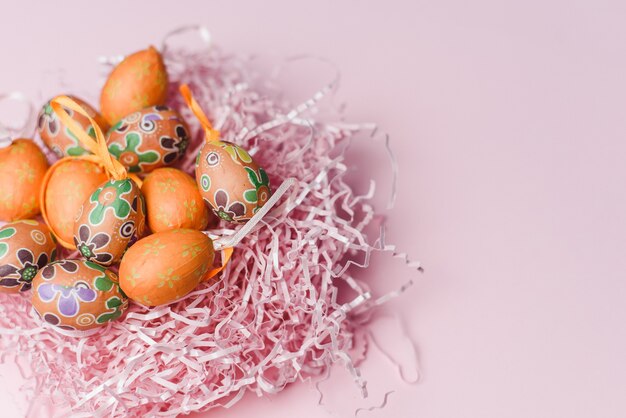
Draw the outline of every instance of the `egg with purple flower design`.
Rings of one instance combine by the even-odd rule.
[[[128,309],[128,299],[119,286],[117,275],[104,267],[90,261],[78,260],[58,260],[39,270],[32,283],[33,287],[32,305],[43,321],[66,330],[86,330],[104,325],[119,318]]]
[[[57,245],[55,239],[46,225],[33,220],[22,220],[7,224],[0,229],[0,293],[14,293],[23,292],[31,289],[32,281],[38,271],[55,259]]]
[[[146,108],[140,111],[135,112],[123,118],[110,129],[107,135],[107,144],[110,153],[116,158],[132,173],[146,173],[160,167],[170,165],[176,161],[185,153],[190,139],[187,126],[181,116],[175,111],[164,105],[159,105]]]
[[[235,144],[224,141],[206,141],[196,159],[196,178],[202,198],[212,207],[215,214],[223,220],[236,223],[244,223],[252,217],[269,199],[271,194],[269,177],[263,168],[256,163],[245,149]]]

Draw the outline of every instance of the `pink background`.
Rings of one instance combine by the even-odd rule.
[[[353,417],[356,408],[380,405],[385,393],[391,391],[386,409],[359,412],[358,417],[626,417],[626,254],[626,117],[626,4],[622,1],[407,1],[403,2],[331,1],[213,1],[161,2],[153,1],[105,1],[85,7],[81,2],[33,2],[21,9],[3,7],[0,29],[2,64],[0,91],[21,90],[40,101],[64,88],[53,81],[63,79],[73,92],[95,99],[101,78],[96,56],[128,53],[160,41],[164,32],[190,22],[208,25],[217,44],[230,51],[280,57],[303,53],[325,57],[336,63],[343,76],[339,99],[348,103],[346,114],[351,121],[375,121],[391,134],[401,169],[397,205],[389,214],[389,240],[425,264],[424,275],[412,275],[397,262],[379,259],[368,275],[380,290],[390,290],[414,276],[417,284],[387,310],[389,317],[373,331],[396,354],[408,379],[414,377],[415,364],[394,318],[401,317],[417,347],[421,377],[419,384],[407,385],[376,348],[362,369],[372,395],[363,401],[342,367],[336,367],[330,379],[320,385],[325,394],[321,407],[313,384],[297,384],[279,395],[260,400],[251,395],[230,411],[217,410],[202,417]],[[3,416],[11,409],[16,417],[25,411],[12,368],[4,366],[1,371]],[[286,82],[286,90],[305,94],[314,91],[327,76]],[[377,176],[385,174],[386,163],[359,161]]]

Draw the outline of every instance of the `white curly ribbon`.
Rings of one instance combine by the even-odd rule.
[[[32,135],[36,117],[36,113],[34,105],[22,92],[13,92],[4,94],[0,94],[0,101],[7,101],[12,100],[21,102],[27,105],[27,114],[22,124],[17,127],[11,127],[4,124],[0,123],[0,148],[8,147],[14,139],[21,137],[28,137]]]

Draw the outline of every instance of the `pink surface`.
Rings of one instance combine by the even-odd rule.
[[[404,297],[386,310],[402,318],[418,348],[421,382],[408,386],[375,348],[363,369],[372,395],[363,401],[341,366],[320,387],[325,395],[319,407],[316,388],[308,383],[293,386],[280,395],[262,399],[249,397],[230,411],[213,410],[202,417],[351,417],[356,409],[380,404],[385,393],[391,391],[385,410],[359,411],[358,417],[622,417],[626,415],[625,257],[626,216],[624,116],[626,89],[624,50],[626,7],[622,2],[525,1],[506,5],[498,1],[465,2],[448,0],[390,5],[386,2],[322,1],[295,4],[288,1],[240,2],[102,2],[79,11],[82,2],[32,3],[30,11],[4,8],[0,33],[3,61],[0,91],[20,90],[39,100],[65,89],[56,82],[62,78],[72,91],[92,100],[96,96],[101,74],[96,56],[128,53],[159,41],[166,31],[186,23],[207,24],[217,45],[234,52],[265,55],[279,61],[282,56],[305,53],[331,59],[343,73],[339,100],[347,102],[347,117],[354,121],[375,121],[391,134],[401,169],[396,208],[389,213],[389,239],[422,261],[426,270]],[[376,326],[375,333],[386,347],[395,348],[410,379],[412,366],[404,338],[392,320]],[[380,260],[368,274],[381,290],[395,287],[411,276],[397,263]],[[24,412],[13,369],[2,367],[3,406],[16,417]],[[313,91],[328,77],[307,75],[306,80],[285,80],[285,88],[302,96]],[[359,160],[379,177],[386,169],[385,162]]]

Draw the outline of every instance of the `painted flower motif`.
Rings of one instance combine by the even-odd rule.
[[[66,148],[67,155],[72,156],[78,156],[86,154],[89,154],[89,152],[79,145],[79,141],[77,137],[73,134],[69,128],[65,128],[65,132],[67,136],[73,140],[74,145]],[[96,135],[93,126],[89,125],[86,130],[86,131],[89,136],[95,139]]]
[[[34,260],[34,255],[30,250],[23,248],[17,251],[17,258],[21,265],[17,266],[6,264],[0,266],[0,286],[5,287],[14,287],[21,286],[19,290],[22,291],[26,291],[30,289],[32,285],[31,283],[37,272],[40,268],[44,268],[48,263],[48,256],[44,251],[40,254],[37,260]]]
[[[16,229],[11,227],[7,227],[0,230],[0,239],[4,239],[12,237],[16,233]],[[4,242],[0,242],[0,259],[4,257],[7,253],[9,249],[9,247],[8,243]]]
[[[126,308],[127,302],[122,301],[119,297],[113,296],[106,301],[105,305],[107,309],[111,309],[114,311],[100,314],[96,320],[96,322],[100,324],[112,321],[120,317]]]
[[[160,137],[160,144],[162,148],[168,152],[164,155],[163,160],[167,165],[173,162],[183,155],[186,150],[189,143],[189,136],[187,131],[181,124],[175,127],[176,138],[172,138],[167,136]]]
[[[269,184],[269,177],[263,168],[259,168],[258,175],[256,171],[246,166],[245,169],[248,174],[248,179],[256,188],[246,190],[243,195],[245,200],[250,203],[257,204],[257,208],[261,208],[269,198],[270,193]]]
[[[218,189],[215,194],[214,197],[217,208],[214,208],[214,212],[222,219],[232,222],[236,222],[240,217],[244,216],[246,209],[245,205],[242,203],[237,201],[230,203],[228,193],[222,189]]]
[[[82,281],[78,281],[72,286],[67,286],[51,283],[42,283],[37,289],[38,297],[44,302],[50,302],[58,297],[57,306],[58,312],[65,317],[73,317],[77,315],[80,310],[80,302],[92,302],[96,300],[97,296],[96,291],[90,288],[88,284]]]
[[[94,225],[98,225],[102,223],[107,210],[112,209],[118,219],[124,219],[129,215],[131,208],[131,204],[123,197],[130,192],[132,188],[132,184],[130,179],[122,180],[110,180],[102,187],[98,189],[90,196],[90,203],[96,203],[96,207],[92,209],[89,215],[89,222]]]
[[[39,115],[38,122],[38,128],[42,131],[45,127],[51,135],[54,136],[58,134],[60,130],[60,124],[58,120],[54,111],[49,102],[47,102],[42,111]]]
[[[220,145],[231,157],[235,162],[239,162],[238,160],[245,163],[251,163],[252,159],[248,152],[242,148],[236,145],[225,141],[221,141]]]
[[[92,236],[91,231],[88,225],[83,224],[79,228],[79,237],[74,236],[74,241],[78,250],[85,259],[104,265],[109,265],[113,259],[113,255],[107,252],[99,251],[108,245],[112,238],[108,234],[101,232]]]
[[[144,165],[155,163],[159,158],[159,154],[154,151],[150,151],[140,152],[138,149],[142,142],[141,137],[137,132],[129,132],[125,137],[126,144],[124,149],[119,143],[113,143],[109,145],[109,152],[117,158],[121,163],[127,167],[130,172],[140,172],[144,170]]]
[[[69,273],[75,273],[78,269],[78,265],[75,261],[69,260],[60,260],[49,264],[43,268],[42,272],[42,276],[44,280],[50,280],[54,278],[56,274],[56,268],[57,266],[65,271]]]

